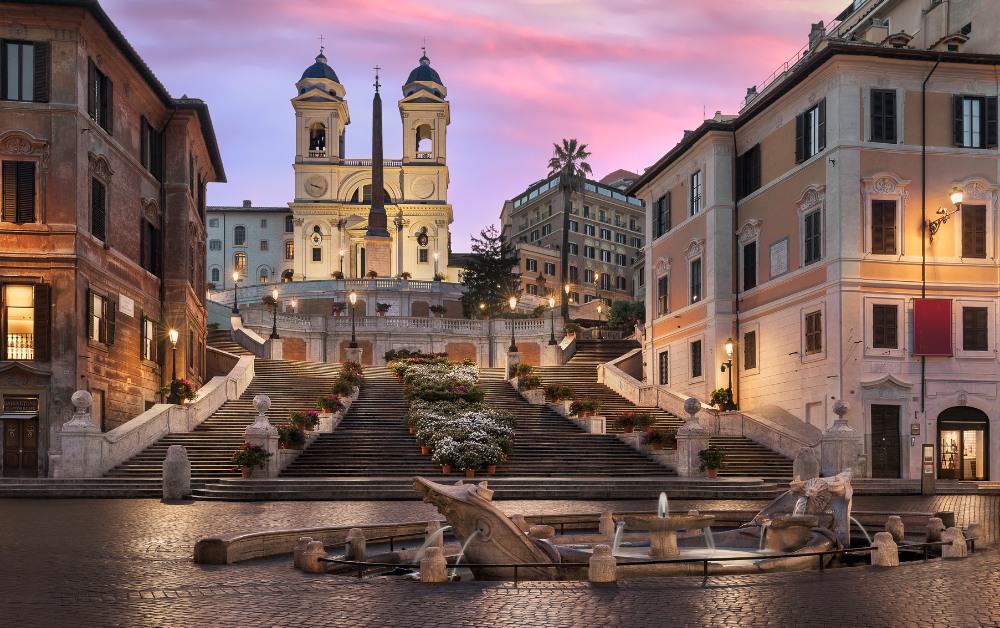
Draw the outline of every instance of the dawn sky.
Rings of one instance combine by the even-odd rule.
[[[320,33],[326,37],[326,56],[346,88],[352,123],[347,128],[347,156],[369,157],[373,65],[382,66],[386,158],[401,155],[400,123],[395,105],[408,72],[417,65],[423,38],[427,37],[428,55],[449,91],[452,114],[448,140],[449,196],[454,208],[453,250],[467,250],[469,235],[497,219],[503,202],[545,175],[553,141],[572,136],[589,145],[596,179],[620,167],[640,172],[679,140],[684,129],[696,128],[705,113],[735,113],[748,87],[763,80],[805,44],[811,21],[832,20],[848,0],[435,0],[431,1],[349,0],[317,1],[219,0],[103,0],[102,5],[172,94],[204,98],[210,106],[229,182],[209,186],[209,205],[229,205],[251,198],[255,205],[285,205],[292,197],[293,117],[290,103],[296,82],[318,51]]]

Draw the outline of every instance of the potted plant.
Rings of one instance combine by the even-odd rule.
[[[429,310],[432,314],[439,315],[437,316],[443,319],[446,311],[445,305],[430,305]]]
[[[523,391],[536,389],[541,386],[541,381],[539,377],[535,375],[526,375],[518,378],[518,388]]]
[[[645,443],[650,446],[655,450],[672,449],[676,448],[676,430],[653,430],[645,434],[644,439]]]
[[[433,279],[435,281],[439,282],[444,280],[446,276],[442,273],[439,272],[434,274]]]
[[[244,442],[238,449],[234,451],[231,461],[241,472],[243,479],[250,478],[254,468],[263,468],[272,454],[259,445],[255,445]]]
[[[385,316],[391,307],[391,304],[385,303],[376,303],[376,309],[378,316]]]
[[[707,471],[707,475],[712,478],[717,477],[719,469],[723,467],[725,455],[723,451],[715,445],[711,445],[706,449],[699,451],[698,455],[701,462],[699,468],[700,471]]]
[[[340,397],[336,395],[325,395],[317,399],[317,410],[326,413],[334,413],[340,411],[344,408],[344,404],[340,401]]]
[[[332,394],[344,397],[348,397],[352,395],[354,391],[351,383],[340,378],[335,383],[332,388]]]
[[[279,446],[283,449],[301,449],[305,442],[305,435],[302,429],[290,424],[282,424],[277,426],[279,441]]]
[[[302,430],[313,429],[319,424],[319,416],[317,411],[313,410],[310,410],[306,412],[295,412],[290,415],[289,422],[292,426]]]
[[[584,417],[595,416],[601,406],[598,402],[591,400],[575,400],[570,407],[570,414]]]
[[[581,328],[579,324],[574,322],[570,322],[564,326],[564,330],[567,335],[574,335],[578,333]]]
[[[533,374],[533,369],[534,367],[526,363],[521,362],[516,365],[513,370],[513,375],[519,378],[528,376]]]
[[[711,392],[710,404],[717,407],[720,411],[724,410],[729,398],[728,392],[726,388],[718,388]]]
[[[193,400],[196,396],[194,385],[190,380],[184,378],[180,378],[174,380],[169,384],[158,391],[161,395],[169,397],[172,392],[176,392],[176,394],[181,403]]]
[[[400,274],[400,278],[407,281],[411,279],[413,274],[407,271],[405,271]]]
[[[632,411],[635,419],[635,427],[641,429],[645,432],[649,433],[652,429],[652,417],[650,413],[646,411],[636,410],[638,411]]]
[[[456,441],[449,437],[444,437],[438,442],[436,447],[432,456],[432,461],[436,464],[440,465],[442,474],[446,475],[450,474],[452,467],[456,465],[461,459],[461,445]]]
[[[332,278],[336,280],[340,280],[344,279],[344,273],[341,271],[337,270],[332,273]]]
[[[336,302],[332,304],[332,312],[334,316],[338,317],[346,310],[347,304],[342,302]]]
[[[545,397],[551,402],[556,403],[567,400],[572,400],[574,396],[572,389],[566,386],[554,385],[545,386]]]
[[[369,279],[374,279],[378,277],[378,272],[374,270],[370,270],[366,273],[366,277]]]

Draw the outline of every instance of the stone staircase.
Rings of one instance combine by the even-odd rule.
[[[601,402],[601,414],[607,417],[607,427],[609,434],[622,431],[614,423],[624,411],[638,409],[635,405],[606,386],[597,383],[597,368],[599,364],[608,362],[640,346],[637,342],[629,340],[578,340],[576,354],[565,364],[558,367],[539,367],[535,369],[544,385],[558,384],[569,387],[578,399],[592,399]],[[711,437],[711,443],[723,449],[726,454],[726,463],[719,475],[726,477],[742,477],[791,478],[793,461],[745,437]],[[684,421],[670,412],[657,408],[641,408],[651,413],[655,428],[678,428]]]
[[[240,399],[226,402],[222,407],[191,432],[168,435],[106,474],[109,478],[160,478],[167,448],[175,443],[186,447],[192,467],[192,481],[196,482],[240,475],[230,462],[231,454],[243,441],[243,431],[257,417],[252,402],[255,395],[267,394],[273,403],[268,414],[272,424],[282,423],[293,411],[313,409],[317,398],[329,392],[339,372],[339,364],[255,359],[255,377]],[[212,346],[236,353],[237,346],[229,347],[226,343],[215,341]]]

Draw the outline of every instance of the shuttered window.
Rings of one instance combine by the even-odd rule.
[[[669,351],[661,351],[658,356],[658,371],[659,375],[658,380],[660,385],[669,385]]]
[[[970,148],[995,148],[998,144],[998,97],[969,96],[955,95],[953,99],[953,137],[955,145]]]
[[[872,311],[872,348],[898,349],[898,309],[896,305],[884,304],[874,304]]]
[[[142,316],[140,319],[140,355],[141,359],[154,362],[157,361],[158,337],[158,326],[156,322],[148,317]]]
[[[803,265],[809,265],[820,260],[822,255],[822,249],[821,212],[818,210],[805,214],[803,229],[804,233],[803,252]]]
[[[8,284],[0,287],[0,300],[2,315],[0,325],[3,329],[0,359],[46,361],[50,359],[51,312],[51,299],[50,286],[43,284],[36,285]]]
[[[757,241],[746,243],[742,248],[743,254],[743,291],[753,289],[757,284]]]
[[[699,340],[690,343],[691,378],[697,378],[701,377],[703,372],[702,365],[702,342]]]
[[[669,275],[662,275],[657,282],[657,313],[661,316],[669,313]]]
[[[115,341],[115,333],[117,304],[106,297],[93,291],[88,291],[87,303],[88,339],[108,345],[113,345]]]
[[[738,156],[736,162],[736,175],[737,199],[742,199],[760,188],[761,184],[761,152],[760,145],[757,144],[743,154]]]
[[[823,347],[822,340],[822,314],[819,310],[805,315],[805,355],[820,353]]]
[[[5,40],[0,40],[0,99],[18,101],[49,102],[49,46],[47,42],[32,42]]]
[[[984,307],[963,307],[962,312],[963,338],[963,349],[966,351],[988,351],[988,308]]]
[[[795,145],[796,163],[800,163],[810,158],[826,148],[826,102],[824,98],[814,107],[796,117],[796,141]]]
[[[35,163],[28,161],[3,161],[2,166],[2,208],[2,221],[21,224],[35,222]]]
[[[113,134],[113,83],[110,78],[100,71],[92,60],[88,61],[88,113],[92,119],[110,134]]]
[[[897,205],[895,200],[872,200],[871,205],[871,245],[873,254],[893,255],[897,254],[896,231],[896,213]]]
[[[671,221],[671,194],[668,192],[657,199],[654,203],[654,229],[655,237],[658,237],[668,232],[672,228]]]
[[[986,207],[981,205],[964,205],[961,211],[962,233],[962,258],[986,258]]]
[[[756,335],[756,331],[747,331],[743,337],[743,352],[744,362],[743,366],[745,370],[752,370],[757,368],[757,356]]]
[[[160,242],[160,230],[147,220],[141,218],[140,223],[141,236],[140,249],[140,264],[146,270],[155,275],[160,276],[161,265]]]
[[[896,90],[872,89],[870,96],[870,139],[875,142],[896,143],[897,137]]]
[[[106,188],[105,184],[96,178],[92,178],[91,195],[91,226],[90,231],[95,237],[102,241],[106,241],[106,229],[107,199]]]
[[[140,161],[145,168],[159,180],[163,179],[163,135],[156,129],[150,125],[147,119],[143,115],[140,125]]]

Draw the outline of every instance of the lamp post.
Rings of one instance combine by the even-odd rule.
[[[964,195],[963,191],[956,187],[951,192],[949,198],[951,202],[955,205],[955,209],[950,212],[944,207],[939,208],[937,212],[940,217],[927,223],[930,241],[933,242],[934,237],[942,225],[946,223],[952,216],[960,211],[963,207]]]
[[[484,302],[480,302],[479,304],[480,318],[484,320],[486,315],[485,312],[485,308],[486,306]]]
[[[234,302],[232,310],[232,314],[239,314],[238,301],[238,286],[239,276],[240,276],[238,271],[234,271],[232,275],[234,283]]]
[[[602,315],[603,307],[603,302],[599,301],[597,306],[598,320],[598,324],[597,328],[598,338],[602,337],[601,336]]]
[[[434,279],[437,279],[438,273],[438,266],[439,254],[436,250],[433,254],[434,264]]]
[[[270,337],[272,339],[279,339],[280,337],[277,330],[276,322],[276,318],[278,306],[278,288],[273,288],[271,295],[272,299],[273,319],[272,329]]]
[[[343,275],[344,261],[344,257],[345,253],[343,249],[339,249],[339,268],[342,275]]]
[[[554,297],[550,295],[548,299],[549,306],[550,310],[550,334],[549,345],[553,345],[557,344],[554,334],[554,311],[555,301]]]
[[[292,310],[292,313],[296,313],[297,304],[297,300],[293,298],[290,301],[290,306]]]
[[[168,335],[172,348],[172,377],[170,387],[170,392],[168,398],[168,403],[175,404],[179,403],[180,400],[176,382],[177,378],[176,365],[177,365],[176,356],[177,345],[179,334],[176,329],[170,329]]]
[[[724,347],[728,360],[722,364],[721,371],[728,372],[727,399],[724,408],[728,411],[736,410],[737,406],[734,402],[732,383],[732,379],[733,357],[735,346],[733,339],[730,336],[725,343]]]
[[[511,343],[509,349],[508,349],[510,353],[514,353],[519,352],[515,342],[514,329],[514,320],[513,315],[510,320],[511,336]],[[512,314],[516,311],[517,301],[517,297],[512,295],[509,299],[509,306]]]
[[[355,308],[357,300],[357,292],[352,290],[349,295],[349,299],[351,307],[351,341],[348,347],[354,349],[358,347],[356,340],[355,325]]]

